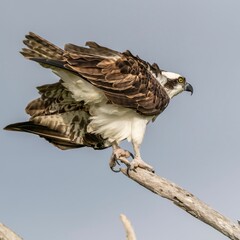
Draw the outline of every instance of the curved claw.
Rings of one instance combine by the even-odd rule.
[[[129,153],[132,159],[134,159],[134,154],[129,151]]]
[[[121,168],[120,168],[117,170],[114,169],[114,167],[110,167],[110,168],[113,172],[118,173],[121,171]],[[119,163],[118,162],[118,164],[119,164]]]
[[[130,163],[127,158],[131,156],[134,160],[134,155],[130,152],[126,150],[119,148],[115,149],[114,148],[112,155],[110,159],[109,165],[112,171],[115,172],[120,172],[121,170],[121,168],[120,168],[116,170],[113,168],[117,165],[120,165],[120,162],[126,164],[124,165],[130,166]]]
[[[117,165],[116,164],[120,166],[120,164],[118,160],[116,159],[114,159],[114,163],[111,163],[112,159],[110,162],[110,168],[113,172],[117,173],[121,171],[121,168],[120,168],[117,170],[116,170],[113,168]]]
[[[135,167],[133,170],[130,165],[127,167],[127,175],[130,176],[129,172],[130,174],[130,170],[131,171],[137,172],[136,171]]]

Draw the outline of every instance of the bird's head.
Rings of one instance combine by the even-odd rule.
[[[192,88],[191,84],[187,83],[185,77],[175,73],[164,71],[162,71],[161,84],[164,88],[170,98],[172,98],[178,94],[184,91],[188,91],[192,93],[190,94],[193,94],[193,86]]]

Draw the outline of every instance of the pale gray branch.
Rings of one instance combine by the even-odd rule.
[[[136,238],[135,233],[130,221],[128,219],[124,214],[120,214],[120,217],[125,229],[126,235],[126,240],[136,240]]]
[[[144,187],[162,197],[171,200],[175,204],[193,216],[211,226],[220,232],[228,237],[233,240],[240,240],[240,226],[237,222],[235,223],[230,220],[213,209],[190,193],[178,186],[174,183],[170,181],[148,171],[137,167],[136,171],[129,171],[129,175],[126,169],[121,169],[122,173],[124,174]]]
[[[0,240],[22,240],[22,238],[20,237],[10,229],[1,223],[0,224]]]
[[[234,223],[232,221],[216,211],[190,193],[178,186],[174,183],[168,180],[150,172],[139,168],[135,171],[129,171],[128,173],[126,169],[121,169],[122,173],[154,193],[164,198],[168,199],[191,215],[205,223],[211,226],[226,236],[233,240],[240,240],[240,227],[239,222]],[[20,237],[7,227],[0,223],[0,240],[22,240],[22,238]],[[127,240],[136,240],[136,236],[129,220],[121,213],[121,219],[124,225],[127,237]]]

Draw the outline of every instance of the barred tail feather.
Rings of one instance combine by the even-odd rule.
[[[84,145],[80,144],[72,143],[74,142],[69,141],[69,138],[57,131],[49,128],[48,127],[36,124],[34,122],[28,121],[30,122],[22,122],[11,124],[5,127],[4,130],[16,131],[32,133],[44,138],[51,143],[62,150],[84,147]]]

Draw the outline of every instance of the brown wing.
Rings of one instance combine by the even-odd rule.
[[[117,53],[114,51],[100,46],[92,42],[88,42],[89,49],[75,46],[68,43],[65,48],[66,52],[64,55],[67,63],[63,66],[76,72],[85,78],[95,86],[100,89],[103,90],[107,98],[113,103],[125,107],[134,109],[141,114],[148,116],[153,116],[161,113],[169,103],[169,98],[167,94],[156,78],[157,74],[161,74],[161,72],[156,65],[151,66],[151,65],[137,57],[135,57],[128,51],[121,53]]]
[[[149,116],[155,116],[159,114],[165,109],[169,102],[169,98],[167,94],[156,78],[161,74],[161,71],[156,64],[152,65],[142,60],[138,57],[133,56],[129,51],[122,53],[103,47],[93,42],[87,42],[86,45],[90,48],[81,47],[71,44],[67,44],[64,51],[33,33],[30,33],[24,42],[29,48],[29,49],[24,48],[22,54],[29,59],[34,60],[45,66],[52,66],[66,69],[79,75],[104,92],[109,101],[113,103],[124,107],[131,108],[144,115]]]
[[[31,117],[29,122],[23,122],[9,125],[4,129],[11,130],[28,132],[39,135],[63,150],[67,149],[83,147],[85,146],[92,147],[96,149],[102,149],[108,147],[108,144],[98,135],[87,133],[87,126],[89,122],[89,113],[83,102],[77,102],[72,98],[72,94],[62,85],[62,80],[57,83],[45,85],[38,87],[41,97],[29,103],[25,110]]]

